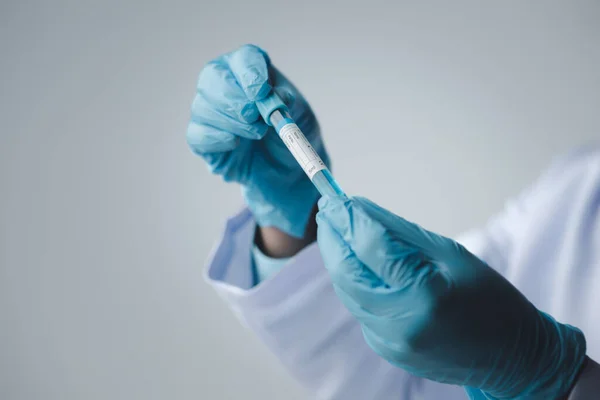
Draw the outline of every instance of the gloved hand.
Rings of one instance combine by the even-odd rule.
[[[261,118],[255,102],[266,97],[272,89],[276,91],[288,107],[292,117],[327,165],[329,160],[321,139],[319,125],[309,105],[299,92],[270,62],[268,55],[257,46],[247,45],[235,51],[209,62],[201,72],[197,87],[197,94],[192,105],[191,121],[188,127],[187,140],[191,149],[205,160],[213,173],[222,175],[225,181],[234,181],[241,184],[244,198],[260,226],[273,226],[295,237],[302,237],[319,194],[273,128],[268,126]]]
[[[364,198],[323,198],[319,200],[318,227],[318,244],[336,292],[345,305],[361,324],[365,340],[374,351],[390,362],[418,376],[441,382],[467,386],[467,392],[474,398],[503,399],[557,399],[569,391],[585,358],[586,344],[582,332],[571,326],[558,323],[550,316],[538,310],[507,280],[456,242],[426,230],[393,214]]]

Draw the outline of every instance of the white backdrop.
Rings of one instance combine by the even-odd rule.
[[[600,125],[600,3],[593,1],[416,2],[230,1],[81,1],[5,0],[0,3],[0,333],[0,398],[7,400],[184,399],[303,399],[305,395],[250,333],[243,330],[221,300],[202,282],[202,264],[222,229],[224,219],[241,205],[239,189],[208,174],[202,162],[186,148],[185,131],[198,73],[207,60],[247,42],[258,44],[271,53],[272,60],[300,87],[317,112],[334,165],[334,173],[348,193],[364,195],[429,228],[451,236],[482,223],[531,181],[553,157],[598,136]]]

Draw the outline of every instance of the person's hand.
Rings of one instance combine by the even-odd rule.
[[[329,160],[321,139],[319,125],[309,105],[299,92],[271,63],[266,53],[256,46],[246,45],[235,51],[209,62],[204,68],[199,77],[196,96],[192,104],[191,121],[188,127],[187,140],[192,151],[204,159],[213,173],[222,175],[225,181],[233,181],[241,183],[245,200],[260,227],[273,226],[288,234],[299,238],[303,236],[312,210],[318,197],[317,191],[275,131],[262,120],[255,102],[266,97],[274,89],[286,104],[292,117],[327,165]]]
[[[507,280],[455,241],[428,231],[395,215],[364,198],[338,199],[323,198],[319,201],[318,226],[318,243],[325,265],[329,272],[337,295],[361,324],[366,342],[375,352],[392,363],[418,376],[446,383],[464,385],[472,398],[505,399],[558,399],[569,391],[585,358],[586,344],[582,332],[571,326],[558,323],[550,316],[538,310]]]

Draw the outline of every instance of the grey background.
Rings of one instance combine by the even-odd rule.
[[[268,49],[274,61],[303,91],[318,114],[339,181],[349,193],[364,195],[430,228],[452,235],[483,223],[510,197],[526,186],[553,157],[598,136],[600,92],[600,4],[596,1],[406,2],[243,1],[1,1],[0,6],[0,399],[303,399],[305,395],[250,333],[242,329],[225,305],[201,279],[202,266],[227,217],[241,205],[239,189],[208,174],[203,164],[186,148],[185,131],[197,75],[205,62],[248,41]]]

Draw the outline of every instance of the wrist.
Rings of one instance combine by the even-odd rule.
[[[566,400],[585,400],[595,398],[600,391],[600,365],[588,357],[586,357],[586,360],[569,395],[563,399]]]
[[[270,257],[275,258],[284,258],[291,257],[316,240],[316,232],[317,228],[315,220],[317,209],[316,204],[314,204],[311,211],[303,236],[300,238],[292,236],[276,227],[270,226],[258,226],[255,235],[255,243],[262,253]]]

